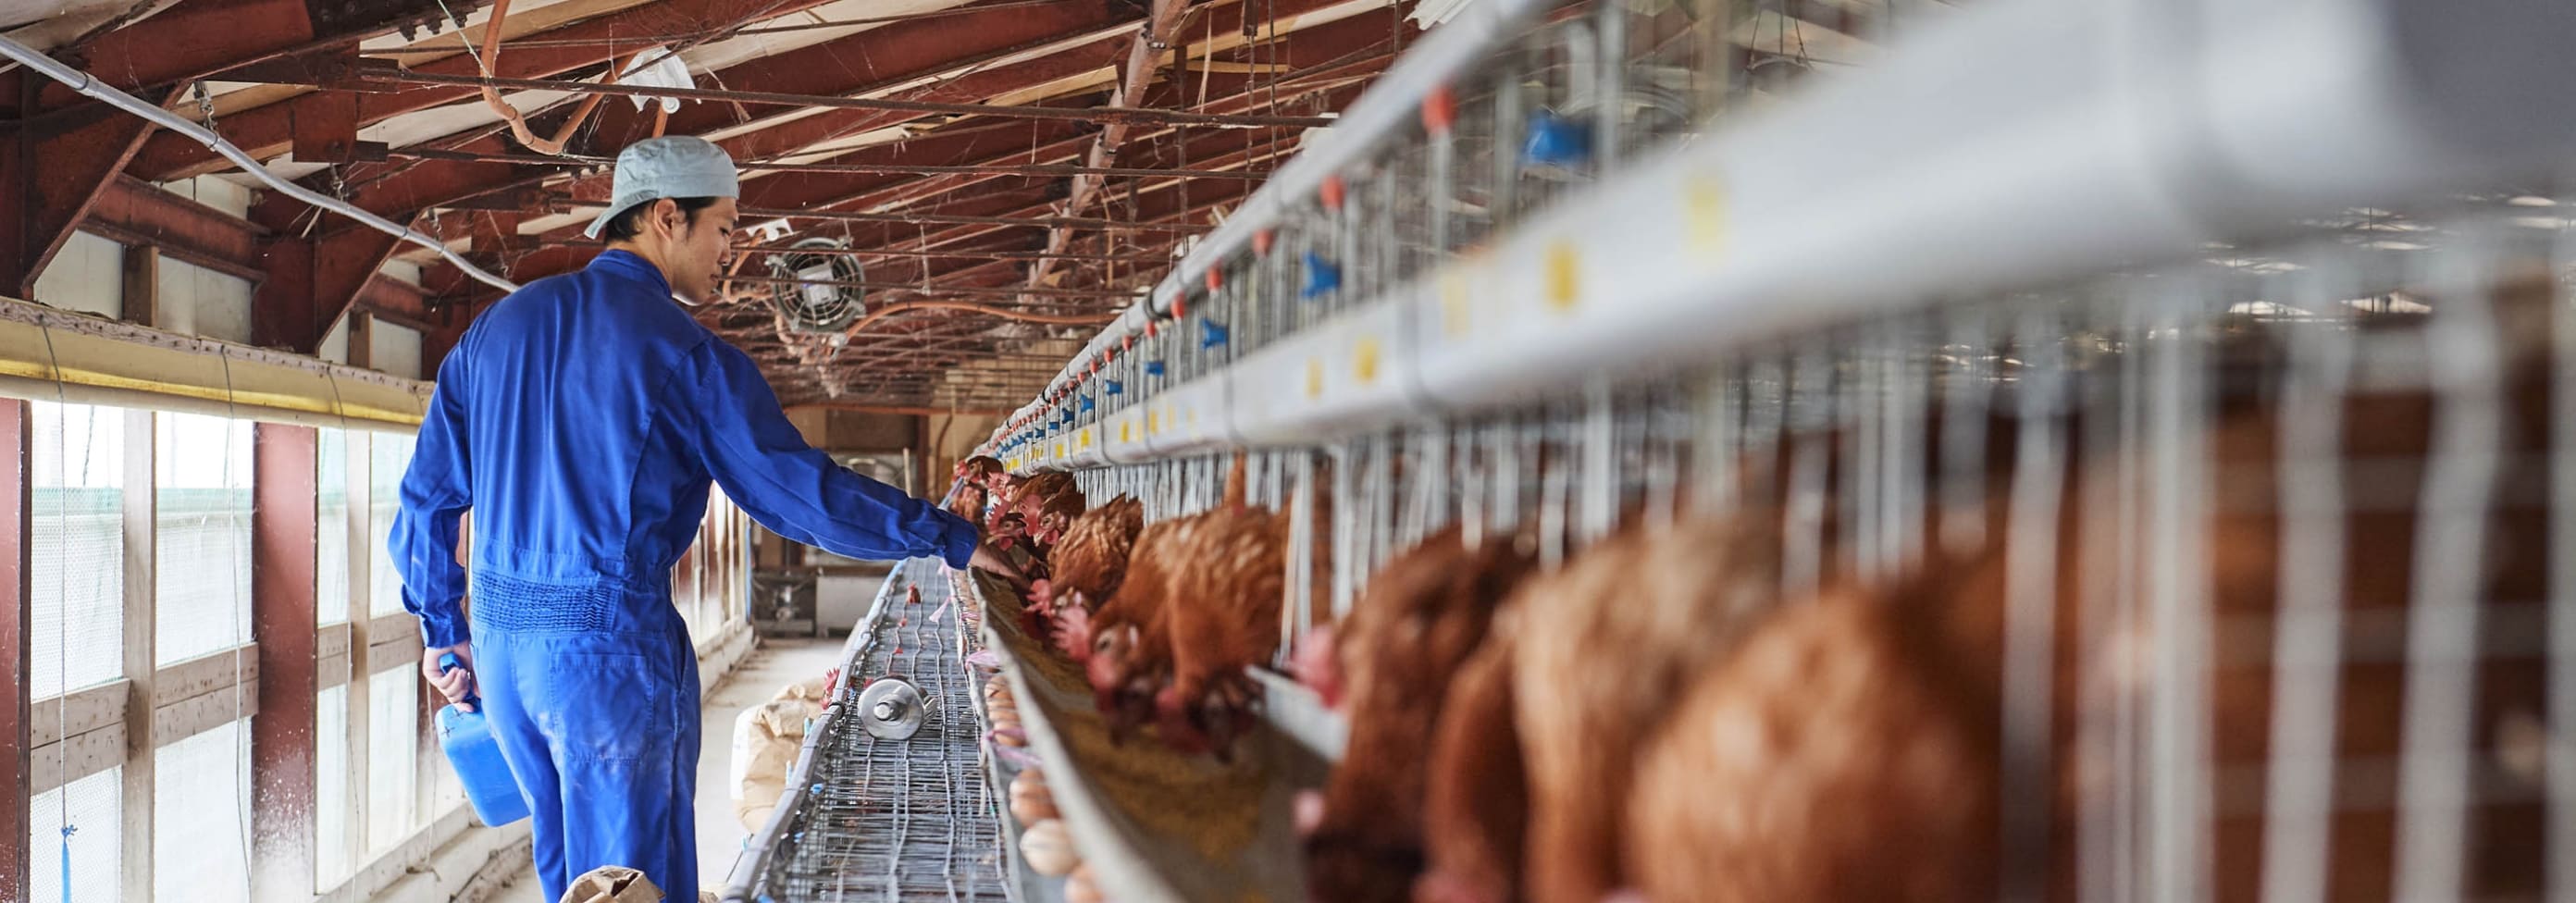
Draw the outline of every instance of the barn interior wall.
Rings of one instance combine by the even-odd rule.
[[[435,374],[422,373],[423,335],[419,331],[381,319],[376,319],[370,325],[370,368],[398,376],[426,379]]]
[[[346,364],[349,360],[349,338],[348,317],[342,317],[336,321],[317,347],[316,357],[336,363]]]
[[[251,282],[164,256],[159,265],[158,306],[163,315],[158,327],[178,333],[247,344],[251,339],[251,304],[254,287]]]
[[[87,232],[75,231],[36,282],[32,300],[58,308],[84,312],[112,318],[122,316],[122,273],[124,245]]]

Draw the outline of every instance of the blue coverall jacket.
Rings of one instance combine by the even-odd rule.
[[[843,468],[803,442],[752,360],[705,329],[675,302],[660,270],[634,254],[610,250],[582,271],[531,283],[477,318],[441,365],[388,546],[428,646],[442,648],[471,640],[478,688],[493,731],[533,813],[534,864],[550,902],[578,875],[604,864],[637,868],[675,900],[695,900],[698,884],[693,803],[700,742],[700,691],[692,643],[670,599],[672,569],[699,529],[712,479],[758,522],[783,536],[853,558],[882,560],[934,555],[963,568],[977,540],[973,524]],[[471,508],[475,528],[470,625],[463,607],[467,575],[454,558],[461,515]]]

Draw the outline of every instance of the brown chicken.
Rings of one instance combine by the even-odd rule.
[[[1485,644],[1453,675],[1429,746],[1422,826],[1425,861],[1412,898],[1417,903],[1515,903],[1521,899],[1520,880],[1529,815],[1529,790],[1517,720],[1512,675],[1517,618],[1508,603],[1494,618]]]
[[[1536,565],[1529,545],[1509,535],[1490,537],[1472,549],[1454,526],[1384,565],[1338,631],[1341,672],[1349,690],[1349,740],[1342,761],[1326,785],[1319,825],[1306,839],[1308,894],[1315,901],[1407,901],[1424,862],[1423,803],[1428,779],[1426,758],[1455,671],[1484,644],[1492,616],[1504,598]]]
[[[997,476],[1005,475],[1006,471],[1001,461],[989,455],[975,455],[959,461],[953,469],[953,476],[958,479],[976,485],[988,485],[988,481]]]
[[[1169,570],[1167,619],[1172,642],[1173,678],[1155,694],[1153,709],[1162,741],[1180,751],[1230,756],[1233,738],[1250,729],[1260,689],[1244,669],[1266,661],[1278,650],[1286,588],[1289,514],[1250,507],[1245,503],[1245,456],[1236,455],[1217,506],[1179,520],[1168,552],[1184,563]]]
[[[975,483],[962,481],[955,487],[945,509],[974,524],[982,525],[986,524],[986,513],[989,506],[989,493],[984,487]]]
[[[1005,506],[1010,514],[1019,518],[1027,533],[1035,555],[1045,561],[1047,551],[1060,540],[1065,529],[1086,510],[1087,504],[1071,473],[1060,471],[1045,471],[1017,482],[1005,497]]]
[[[997,485],[1008,477],[999,461],[989,456],[978,455],[960,461],[953,469],[955,482],[947,507],[949,511],[988,529],[987,513]]]
[[[1627,844],[1620,812],[1632,779],[1633,755],[1703,663],[1723,654],[1777,595],[1779,549],[1776,522],[1759,518],[1686,520],[1662,531],[1631,530],[1601,542],[1556,573],[1524,583],[1514,595],[1519,624],[1513,672],[1517,727],[1523,742],[1531,795],[1527,893],[1537,903],[1592,903],[1621,886],[1619,858]]]
[[[1654,903],[1991,899],[2007,887],[2039,890],[2052,900],[2075,900],[2082,818],[2139,818],[2110,795],[2122,783],[2147,796],[2175,788],[2093,719],[2144,709],[2158,678],[2156,652],[2188,638],[2158,636],[2151,610],[2103,611],[2100,599],[2147,594],[2157,578],[2120,539],[2157,535],[2116,507],[2121,471],[2099,455],[2072,469],[2054,533],[2049,734],[2000,748],[2008,544],[1997,530],[1983,548],[1877,590],[1839,589],[1780,610],[1719,665],[1704,672],[1640,760],[1629,806],[1627,874]],[[2438,406],[2421,393],[2352,396],[2339,412],[2344,508],[2335,516],[2344,643],[2327,770],[2334,802],[2322,830],[2327,899],[2396,899],[2397,797],[2405,692],[2417,666],[2404,658],[2425,540],[2421,509]],[[2280,409],[2238,402],[2222,412],[2207,439],[2209,490],[2185,509],[2201,520],[2179,530],[2206,579],[2192,582],[2210,617],[2210,646],[2186,658],[2211,693],[2200,760],[2215,792],[2210,833],[2193,832],[2212,868],[2212,900],[2261,899],[2276,673],[2283,586],[2335,576],[2284,574]],[[2540,711],[2546,661],[2493,630],[2474,640],[2474,705],[2462,715],[2479,769],[2460,835],[2431,840],[2462,845],[2464,886],[2439,890],[2478,899],[2538,899],[2544,883],[2539,775],[2514,769],[2516,728]],[[2533,499],[2498,493],[2483,516],[2486,536],[2465,588],[2480,607],[2546,595],[2546,509]],[[2547,367],[2532,362],[2508,365],[2497,487],[2547,481]],[[2002,785],[2005,760],[2051,763],[2023,795]],[[2498,313],[2509,325],[2544,288],[2506,286]]]
[[[1242,670],[1276,652],[1285,572],[1286,516],[1247,507],[1244,494],[1245,459],[1237,456],[1215,509],[1148,525],[1135,543],[1120,589],[1075,627],[1088,632],[1086,672],[1115,738],[1151,720],[1166,743],[1184,751],[1230,751],[1232,737],[1249,728],[1258,687]]]
[[[1150,720],[1155,692],[1169,680],[1172,664],[1168,616],[1171,570],[1187,563],[1169,550],[1179,523],[1176,519],[1146,524],[1134,544],[1127,571],[1118,591],[1101,602],[1081,625],[1088,637],[1068,636],[1082,652],[1075,657],[1086,665],[1086,675],[1114,739],[1119,739]]]
[[[1995,898],[1996,722],[1993,697],[1949,665],[1949,652],[1925,626],[1950,602],[1930,587],[1883,595],[1836,587],[1815,599],[1785,604],[1696,682],[1660,739],[1647,746],[1629,791],[1624,876],[1655,903],[1780,901],[1927,903]]]
[[[1173,678],[1155,697],[1156,718],[1165,744],[1184,752],[1229,755],[1233,737],[1246,729],[1259,689],[1243,669],[1267,660],[1279,645],[1286,575],[1285,546],[1272,514],[1255,508],[1221,507],[1187,518],[1171,546],[1187,564],[1173,572],[1168,618],[1172,644]]]
[[[1033,634],[1049,636],[1068,655],[1088,646],[1087,622],[1093,608],[1116,593],[1125,577],[1131,553],[1144,527],[1142,502],[1123,495],[1085,513],[1070,525],[1063,540],[1050,554],[1051,579],[1038,581],[1032,588],[1032,604],[1028,609],[1038,620],[1031,625]]]

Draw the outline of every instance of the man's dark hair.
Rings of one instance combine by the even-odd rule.
[[[630,240],[640,235],[642,219],[657,203],[659,199],[633,205],[609,220],[602,233],[605,240],[610,242]],[[672,198],[684,215],[687,225],[694,227],[698,212],[714,205],[720,199],[715,197]]]

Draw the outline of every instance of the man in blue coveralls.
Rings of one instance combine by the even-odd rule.
[[[671,136],[635,143],[617,159],[611,206],[587,230],[610,248],[581,271],[531,283],[477,318],[441,365],[388,545],[405,583],[405,606],[423,622],[423,673],[451,703],[479,686],[491,729],[533,812],[534,865],[550,902],[578,875],[605,864],[637,868],[675,900],[694,900],[698,883],[693,803],[700,742],[699,681],[691,640],[669,597],[672,566],[694,539],[713,480],[761,524],[788,538],[862,560],[938,556],[953,566],[1010,570],[983,548],[973,523],[840,467],[802,441],[751,358],[704,329],[672,299],[710,300],[737,219],[737,174],[723,150],[700,138]],[[466,573],[455,560],[461,514],[474,514],[471,624],[462,610]],[[452,651],[468,668],[441,673],[436,661]]]

